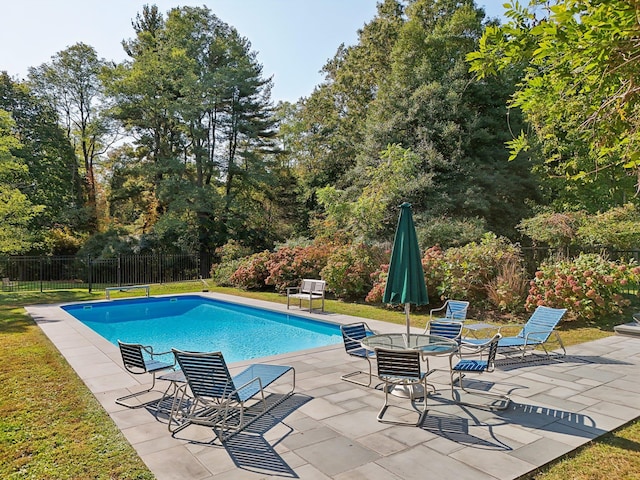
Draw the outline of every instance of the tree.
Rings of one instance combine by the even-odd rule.
[[[513,89],[514,76],[506,74],[485,81],[475,81],[467,70],[466,55],[475,50],[483,29],[484,12],[471,1],[441,0],[414,0],[407,4],[405,20],[392,51],[390,73],[380,85],[375,99],[368,108],[366,141],[353,178],[363,178],[361,172],[380,161],[377,153],[389,144],[397,144],[410,149],[422,162],[417,169],[422,175],[404,180],[417,183],[407,200],[413,204],[417,217],[431,218],[446,217],[458,219],[484,218],[489,229],[503,235],[515,236],[514,225],[529,212],[526,200],[538,200],[535,180],[528,172],[529,166],[523,158],[507,164],[507,155],[500,146],[509,138],[509,122],[515,127],[521,120],[514,114],[507,120],[505,103]]]
[[[170,10],[165,20],[156,7],[146,6],[134,23],[135,38],[123,43],[131,59],[111,70],[108,76],[109,91],[115,98],[115,115],[136,139],[132,156],[119,158],[117,175],[112,180],[112,199],[124,196],[113,187],[127,183],[122,180],[131,171],[138,177],[137,185],[150,187],[150,194],[146,195],[145,232],[167,240],[160,243],[186,244],[177,237],[187,232],[201,250],[211,251],[227,242],[229,235],[260,247],[273,240],[269,222],[257,219],[275,179],[273,169],[276,153],[272,140],[275,134],[275,124],[270,105],[271,80],[262,78],[262,70],[248,40],[205,8],[183,7]]]
[[[21,183],[26,186],[20,190],[35,205],[42,205],[46,207],[30,221],[32,232],[45,237],[59,229],[68,230],[75,234],[86,231],[88,224],[84,205],[81,179],[78,175],[76,159],[73,148],[58,123],[57,113],[39,98],[32,94],[27,84],[14,81],[5,73],[0,73],[0,108],[9,112],[14,121],[10,130],[21,144],[20,148],[11,149],[11,154],[27,167],[27,176]],[[52,246],[55,252],[55,241]]]
[[[97,190],[95,171],[96,160],[105,152],[115,136],[114,128],[104,113],[107,105],[100,77],[101,72],[106,63],[98,57],[94,48],[82,43],[78,43],[54,55],[51,62],[29,69],[29,83],[35,94],[46,100],[58,114],[68,137],[82,162],[78,169],[82,173],[87,204],[93,219],[97,218],[96,204]]]
[[[25,188],[25,183],[28,179],[28,168],[20,159],[12,155],[12,150],[19,149],[21,145],[11,131],[15,124],[7,111],[0,109],[0,254],[5,255],[23,253],[33,248],[34,237],[30,228],[30,221],[45,207],[38,205],[33,205],[20,190]]]
[[[542,152],[542,160],[536,167],[550,177],[559,178],[564,185],[566,203],[579,202],[591,211],[626,202],[633,193],[640,191],[640,86],[637,80],[637,42],[640,30],[637,18],[637,3],[627,0],[559,0],[552,2],[545,0],[531,0],[526,8],[517,2],[509,4],[505,16],[511,20],[504,25],[487,27],[477,51],[470,54],[471,70],[482,80],[504,71],[522,71],[521,81],[510,102],[512,108],[521,108],[533,131],[529,135],[522,132],[510,142],[512,156],[539,148]]]

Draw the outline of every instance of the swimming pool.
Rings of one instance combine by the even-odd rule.
[[[172,348],[191,351],[222,351],[228,363],[340,343],[343,339],[338,325],[204,297],[197,295],[185,295],[174,297],[158,297],[67,305],[62,307],[67,312],[115,345],[118,340],[153,346],[154,351],[168,351]]]

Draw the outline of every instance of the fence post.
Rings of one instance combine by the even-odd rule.
[[[121,254],[118,254],[117,261],[117,284],[118,286],[122,286],[121,278]]]
[[[39,258],[39,271],[40,289],[40,293],[44,292],[43,291],[43,258],[41,255]]]
[[[87,267],[88,271],[87,273],[88,285],[88,289],[89,293],[92,293],[92,266],[91,257],[89,254],[87,257]]]

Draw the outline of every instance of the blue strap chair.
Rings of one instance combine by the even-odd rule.
[[[453,352],[450,356],[451,380],[451,387],[452,399],[458,403],[466,405],[495,410],[502,410],[507,408],[510,403],[510,398],[506,395],[492,393],[484,391],[476,391],[472,392],[464,387],[462,380],[465,374],[472,373],[481,374],[487,372],[493,372],[495,368],[495,360],[501,335],[498,333],[494,337],[484,344],[475,346],[461,345],[457,352]],[[467,394],[490,398],[491,402],[487,404],[470,403],[461,399],[456,399],[454,384],[457,380],[461,389]],[[452,359],[456,356],[460,358],[459,362],[454,366]],[[458,378],[454,379],[454,374],[458,374]],[[475,358],[464,358],[472,355]],[[482,358],[485,353],[486,357]]]
[[[521,353],[523,359],[526,352],[534,349],[540,346],[548,356],[550,354],[545,345],[553,335],[556,341],[562,349],[564,355],[566,355],[566,350],[559,334],[555,329],[556,327],[567,310],[542,306],[538,306],[529,319],[515,336],[501,336],[498,346],[502,354],[502,349],[509,350],[514,350]],[[475,339],[465,338],[462,343],[476,345],[482,345],[491,339]],[[512,325],[505,325],[498,328],[498,333],[502,333],[502,329],[514,326]]]
[[[372,382],[372,371],[371,358],[375,358],[375,351],[362,347],[361,340],[374,333],[365,322],[357,322],[340,326],[346,353],[351,356],[367,360],[368,364],[368,372],[359,370],[341,376],[341,380],[347,381],[359,385],[369,387]],[[353,379],[353,377],[364,374],[368,375],[368,382],[364,383]]]
[[[433,320],[434,313],[438,313],[439,317],[444,313],[444,320],[463,322],[466,320],[467,311],[470,303],[467,301],[453,300],[449,299],[445,301],[444,305],[438,308],[430,310],[430,320]]]

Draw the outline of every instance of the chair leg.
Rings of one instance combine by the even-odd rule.
[[[360,370],[352,372],[348,374],[342,375],[340,378],[345,381],[356,384],[361,386],[370,387],[372,382],[372,366],[369,357],[365,357],[369,365],[368,376],[369,380],[367,384],[349,378],[354,376],[368,373]]]
[[[143,403],[139,403],[135,404],[123,402],[126,400],[140,396],[153,390],[155,386],[156,378],[155,371],[152,375],[152,384],[150,388],[120,397],[115,400],[116,404],[130,408],[139,408],[147,406],[153,403],[159,402],[162,398],[158,400],[153,400]]]
[[[382,423],[392,424],[396,425],[419,426],[423,423],[425,417],[428,411],[427,406],[427,399],[428,395],[426,395],[427,389],[426,376],[425,381],[420,383],[423,387],[425,392],[422,409],[418,410],[419,416],[416,423],[391,420],[386,420],[383,418],[387,410],[391,406],[388,401],[390,388],[399,384],[385,382],[385,398],[384,403],[377,416],[377,420]]]
[[[493,410],[504,410],[509,407],[511,400],[508,395],[489,393],[487,392],[471,391],[465,388],[462,380],[464,376],[462,372],[458,371],[458,377],[457,381],[461,390],[470,395],[474,395],[483,397],[493,399],[492,403],[484,404],[465,402],[460,400],[456,400],[454,385],[456,381],[454,378],[454,373],[452,370],[451,375],[451,386],[452,400],[457,403],[463,405],[479,408]],[[500,403],[496,404],[499,399]]]

